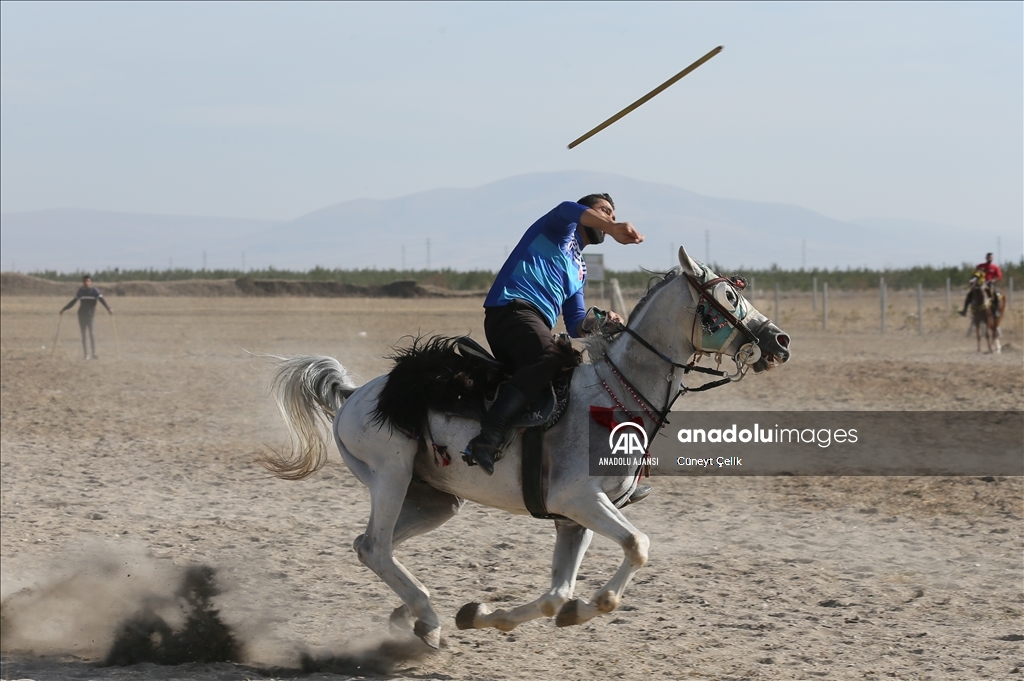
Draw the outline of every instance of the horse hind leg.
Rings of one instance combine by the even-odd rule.
[[[353,546],[359,560],[381,578],[401,599],[415,619],[413,632],[431,648],[440,648],[440,623],[430,601],[428,589],[393,557],[395,530],[401,515],[413,474],[413,465],[417,444],[411,440],[401,443],[398,439],[382,438],[375,441],[365,437],[361,439],[361,458],[354,455],[345,445],[341,435],[357,427],[361,431],[366,420],[361,418],[363,414],[346,415],[347,409],[342,409],[336,418],[335,425],[336,440],[344,461],[353,472],[369,489],[371,500],[371,510],[366,532],[355,539]],[[372,465],[364,459],[372,458]]]
[[[393,545],[397,546],[411,538],[432,531],[456,515],[465,503],[464,499],[436,489],[424,482],[414,479],[409,485],[398,520],[393,533]],[[394,610],[388,623],[395,634],[404,634],[415,631],[416,616],[405,603]]]
[[[410,538],[424,534],[437,528],[455,516],[466,502],[461,498],[446,492],[441,491],[420,480],[412,480],[408,487],[401,511],[394,530],[393,544],[397,546]]]
[[[589,505],[575,509],[570,515],[577,522],[617,542],[624,551],[624,559],[619,568],[609,581],[594,594],[592,601],[588,602],[581,599],[570,600],[562,606],[556,618],[556,627],[584,624],[599,615],[613,611],[619,606],[624,590],[634,575],[648,561],[649,538],[630,523],[604,494],[599,494],[597,506]]]
[[[469,603],[462,607],[456,617],[456,624],[459,629],[484,628],[493,627],[505,632],[511,631],[521,624],[544,616],[553,617],[565,603],[571,599],[575,590],[576,576],[585,553],[592,540],[593,532],[572,521],[556,521],[556,539],[552,565],[552,581],[550,590],[533,602],[508,610],[491,610],[489,606],[479,603]]]

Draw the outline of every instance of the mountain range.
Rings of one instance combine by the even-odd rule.
[[[27,272],[180,267],[308,269],[318,265],[328,268],[496,270],[530,224],[561,201],[596,192],[609,192],[615,199],[619,218],[631,221],[647,237],[642,245],[621,247],[610,240],[586,252],[604,253],[605,268],[663,270],[675,264],[675,250],[682,244],[697,259],[719,263],[730,269],[778,267],[787,268],[906,267],[916,265],[954,265],[981,260],[986,250],[995,250],[996,235],[927,222],[878,218],[850,222],[834,219],[795,205],[708,197],[676,187],[604,173],[566,171],[520,175],[469,189],[436,189],[386,200],[356,199],[332,205],[289,221],[120,213],[94,210],[66,209],[1,214],[0,221],[1,269]]]

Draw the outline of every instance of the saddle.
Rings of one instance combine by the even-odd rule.
[[[379,396],[373,419],[379,425],[386,423],[411,436],[420,437],[428,410],[479,421],[493,400],[499,386],[509,378],[510,369],[491,355],[485,348],[467,336],[453,338],[438,336],[428,339],[416,339],[410,348],[398,350],[390,358],[396,362]],[[538,427],[550,428],[561,418],[567,406],[572,370],[580,363],[580,356],[566,339],[560,344],[566,355],[566,368],[555,377],[550,388],[529,404],[511,426],[515,430]]]
[[[993,287],[989,287],[986,294],[984,287],[980,287],[983,293],[983,303],[979,304],[971,303],[972,310],[991,310],[993,317],[999,317],[1000,302],[1003,296],[1000,292]]]
[[[502,379],[489,390],[484,400],[468,400],[440,401],[430,408],[436,411],[481,421],[485,411],[493,401],[498,385],[509,377],[508,367],[495,358],[484,348],[468,336],[456,338],[456,348],[461,356],[473,362],[478,362],[482,367],[501,375]],[[564,413],[568,399],[572,370],[570,369],[559,374],[551,383],[549,389],[545,390],[527,406],[517,419],[510,424],[513,429],[531,428],[541,426],[546,430],[555,424]]]

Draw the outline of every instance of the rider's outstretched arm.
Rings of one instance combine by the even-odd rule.
[[[638,244],[644,240],[644,236],[634,228],[630,222],[615,222],[606,215],[589,207],[581,216],[579,222],[583,226],[597,229],[611,236],[618,242],[624,244]]]

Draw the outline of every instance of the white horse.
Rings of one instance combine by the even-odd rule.
[[[544,501],[548,512],[557,516],[551,588],[534,601],[508,610],[491,611],[485,604],[469,603],[458,612],[455,622],[460,629],[494,627],[506,632],[539,616],[556,617],[557,626],[581,624],[617,608],[627,584],[648,559],[649,540],[619,510],[636,486],[638,475],[590,476],[588,450],[589,406],[619,409],[641,414],[646,432],[653,437],[676,397],[684,391],[683,374],[704,354],[735,360],[737,381],[752,367],[756,373],[789,360],[789,337],[741,296],[742,280],[721,278],[679,249],[680,266],[652,287],[631,314],[626,331],[613,339],[598,336],[587,341],[590,361],[575,368],[568,411],[543,437]],[[440,621],[424,585],[393,557],[393,548],[410,537],[426,533],[453,517],[467,500],[521,515],[529,514],[524,498],[520,465],[522,436],[514,437],[490,476],[457,460],[441,466],[432,445],[445,445],[448,451],[461,452],[480,429],[478,421],[430,411],[421,437],[374,423],[377,398],[389,376],[380,376],[358,388],[338,361],[328,357],[278,358],[275,394],[283,416],[298,446],[294,453],[267,453],[262,463],[281,478],[300,479],[311,475],[327,461],[326,426],[333,417],[333,435],[345,464],[370,491],[371,513],[366,531],[353,542],[358,558],[396,592],[404,603],[392,614],[392,624],[411,628],[429,647],[440,647]],[[595,531],[615,541],[626,555],[618,570],[588,601],[574,597],[576,574]]]

